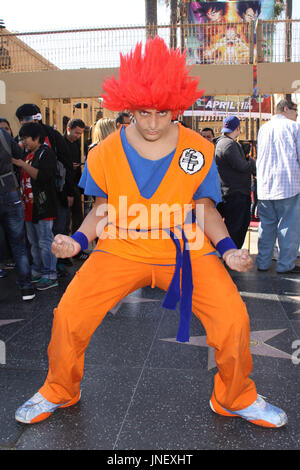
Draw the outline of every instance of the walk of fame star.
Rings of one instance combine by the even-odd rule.
[[[6,347],[4,341],[0,340],[0,364],[6,364]],[[23,319],[13,319],[15,320],[10,319],[6,319],[4,320],[0,320],[0,327],[6,325],[17,322],[23,321]]]
[[[286,301],[286,299],[293,301],[299,302],[300,300],[300,296],[298,296],[292,293],[286,292],[284,292],[284,295],[268,293],[243,292],[239,292],[242,297],[246,297],[250,298],[252,297],[258,299],[262,299],[278,301]],[[291,313],[295,314],[300,314],[300,309],[297,310]]]
[[[18,321],[23,321],[23,319],[17,319],[11,320],[8,319],[4,320],[0,320],[0,327],[4,325],[10,324],[11,323],[20,322]]]
[[[300,302],[300,296],[298,296],[292,293],[284,292],[285,296],[286,297],[282,296],[283,300],[285,299],[285,297],[292,301],[295,302]],[[300,309],[297,310],[291,313],[296,314],[300,314]]]
[[[268,340],[280,334],[287,330],[283,329],[277,329],[275,330],[255,331],[250,333],[250,346],[251,354],[256,355],[267,357],[279,358],[288,359],[292,360],[292,356],[289,354],[265,343]],[[208,346],[206,340],[206,336],[191,336],[189,342],[185,343],[180,343],[189,346],[208,347],[208,371],[216,367],[215,357],[214,352],[214,348]],[[173,342],[177,342],[175,338],[165,338],[161,341]]]

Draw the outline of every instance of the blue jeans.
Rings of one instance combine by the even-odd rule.
[[[54,238],[52,229],[53,225],[53,220],[40,220],[38,223],[26,222],[26,229],[28,240],[31,246],[31,253],[33,262],[32,267],[32,275],[37,275],[41,274],[43,278],[53,279],[57,279],[56,264],[57,260],[51,250],[52,243]]]
[[[69,208],[64,206],[58,200],[57,209],[57,214],[56,218],[53,223],[53,231],[54,235],[61,234],[68,234],[67,231],[67,223],[69,215]]]
[[[298,252],[300,240],[300,194],[290,198],[278,200],[258,200],[258,214],[260,221],[258,236],[258,254],[256,260],[257,266],[261,269],[268,269],[272,263],[273,248],[277,237],[279,248],[279,257],[276,268],[277,272],[281,272],[288,271],[294,268]]]
[[[2,263],[12,257],[11,251],[9,246],[8,243],[6,234],[4,230],[3,224],[0,221],[0,263]]]
[[[0,221],[4,229],[11,248],[12,253],[17,269],[17,284],[20,289],[27,289],[32,287],[31,280],[31,276],[30,263],[25,241],[24,209],[23,209],[18,190],[6,193],[0,193]],[[4,254],[0,253],[0,259],[3,258]]]

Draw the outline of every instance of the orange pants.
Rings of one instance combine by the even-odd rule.
[[[39,391],[48,400],[55,403],[64,403],[78,395],[84,370],[84,355],[92,334],[100,324],[107,312],[128,294],[144,286],[151,285],[167,291],[174,272],[174,266],[160,266],[141,263],[125,259],[102,252],[94,252],[73,278],[54,313],[52,335],[48,350],[49,362],[49,371],[45,382]],[[214,255],[206,255],[192,261],[193,279],[193,311],[205,328],[207,336],[207,344],[215,348],[215,357],[218,368],[214,383],[214,393],[217,401],[227,409],[237,410],[248,406],[256,400],[257,396],[255,385],[249,377],[252,367],[252,360],[250,352],[250,331],[247,311],[235,285],[220,260]]]

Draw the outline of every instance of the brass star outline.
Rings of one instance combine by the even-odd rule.
[[[143,303],[150,302],[161,302],[161,300],[156,299],[152,299],[140,297],[132,295],[129,295],[125,297],[112,308],[109,312],[113,314],[114,315],[119,311],[122,305],[126,303],[131,304]]]
[[[300,302],[300,296],[297,295],[293,293],[285,292],[285,296],[281,296],[284,301],[286,300],[286,298],[295,303],[295,301],[297,306],[297,302]],[[298,315],[296,314],[300,314],[300,309],[297,310],[291,313]]]
[[[252,355],[257,355],[267,357],[279,358],[293,360],[291,355],[272,346],[266,344],[266,341],[286,331],[286,329],[277,329],[275,330],[270,330],[254,331],[250,333],[250,350]],[[189,342],[179,344],[189,345],[187,346],[208,347],[208,371],[216,367],[217,367],[214,352],[214,348],[207,345],[206,336],[191,336]],[[161,341],[173,342],[177,342],[175,338],[165,338]]]

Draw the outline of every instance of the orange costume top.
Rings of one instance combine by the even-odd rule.
[[[123,148],[119,131],[112,134],[90,151],[87,162],[88,170],[94,181],[108,196],[108,223],[98,241],[96,249],[129,259],[150,264],[170,265],[175,264],[174,276],[162,306],[174,309],[181,298],[181,318],[184,324],[179,330],[177,340],[188,341],[188,328],[191,311],[192,284],[191,259],[210,253],[215,250],[195,220],[195,210],[197,214],[197,220],[204,218],[200,207],[196,206],[193,196],[207,175],[213,162],[214,146],[195,132],[178,124],[179,134],[176,151],[169,167],[159,186],[152,196],[147,199],[141,195]],[[182,281],[180,284],[180,273],[182,269]]]
[[[90,151],[87,162],[88,169],[96,184],[108,195],[109,215],[109,225],[104,229],[104,233],[98,242],[96,249],[104,251],[126,258],[153,264],[174,264],[176,259],[176,251],[173,242],[167,234],[168,229],[178,228],[183,225],[190,241],[190,250],[192,258],[212,252],[213,248],[205,235],[197,230],[195,221],[191,227],[190,220],[191,210],[195,211],[195,202],[193,196],[200,185],[205,178],[212,164],[214,150],[212,144],[193,131],[178,124],[179,130],[179,137],[176,151],[171,163],[160,185],[151,198],[147,199],[141,195],[132,173],[121,142],[120,131],[113,133]],[[183,244],[180,231],[176,230],[176,234]],[[198,239],[196,241],[196,230]]]

